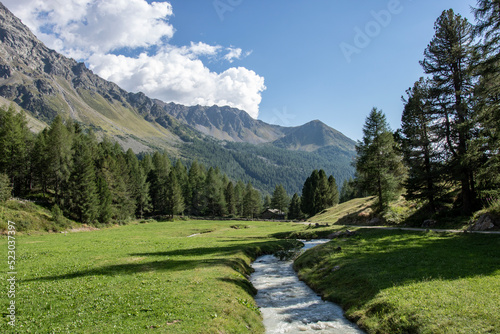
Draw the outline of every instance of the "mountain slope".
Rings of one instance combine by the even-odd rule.
[[[337,131],[318,120],[315,120],[298,127],[291,128],[285,136],[273,142],[275,146],[292,150],[310,151],[315,151],[323,147],[333,146],[346,151],[354,151],[355,142]]]
[[[39,120],[48,123],[58,114],[94,128],[98,134],[112,137],[125,147],[132,147],[136,151],[143,151],[155,147],[171,150],[174,144],[179,142],[179,128],[184,128],[183,131],[188,132],[187,128],[173,118],[163,116],[161,125],[144,117],[144,108],[140,108],[142,103],[154,104],[149,98],[145,103],[142,96],[126,92],[116,85],[97,76],[87,69],[84,64],[65,57],[47,47],[36,38],[22,22],[13,15],[0,3],[0,96],[15,103]]]
[[[300,127],[291,128],[272,125],[252,118],[244,111],[228,107],[185,106],[149,98],[144,93],[130,93],[96,75],[83,64],[63,56],[48,48],[33,35],[26,26],[0,3],[0,105],[14,104],[16,108],[26,110],[30,126],[35,132],[41,130],[58,115],[71,119],[87,128],[92,128],[100,138],[107,136],[119,142],[124,149],[132,148],[136,153],[152,150],[167,150],[173,158],[180,158],[188,162],[197,159],[209,166],[217,166],[230,177],[250,181],[260,189],[270,193],[277,183],[286,184],[289,192],[299,191],[305,179],[313,169],[323,168],[329,173],[340,176],[339,184],[353,172],[350,162],[354,153],[354,146],[351,140],[320,122],[312,122]],[[293,150],[310,151],[306,152],[292,152]]]

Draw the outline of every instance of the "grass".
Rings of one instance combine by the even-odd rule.
[[[29,232],[50,231],[55,232],[65,230],[69,228],[78,226],[79,224],[63,217],[57,221],[53,216],[51,211],[30,201],[16,199],[12,199],[0,204],[0,232],[7,230],[7,221],[14,221],[16,224],[16,230]]]
[[[372,217],[373,211],[371,208],[375,202],[375,197],[367,197],[365,198],[359,198],[348,201],[327,209],[311,218],[308,221],[315,223],[322,223],[352,225],[361,225],[366,224],[368,219]]]
[[[195,221],[161,222],[148,222],[87,232],[60,234],[16,235],[16,268],[17,272],[16,305],[17,324],[14,332],[53,333],[217,333],[263,333],[264,329],[253,299],[254,290],[247,277],[251,260],[259,254],[275,252],[296,245],[295,241],[274,239],[268,234],[304,229],[303,225],[289,223],[245,222],[245,228],[234,228],[235,222]],[[0,293],[1,312],[0,333],[10,333],[7,321],[8,293]],[[7,291],[7,260],[0,263],[0,289]],[[0,240],[0,251],[7,256],[7,241],[4,235]]]
[[[295,265],[300,277],[325,297],[343,306],[347,316],[371,333],[500,333],[500,265],[500,235],[445,234],[418,232],[363,230],[354,238],[336,240],[307,252],[296,260]],[[342,252],[334,252],[340,245]]]

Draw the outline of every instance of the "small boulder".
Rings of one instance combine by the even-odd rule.
[[[484,214],[479,217],[479,218],[469,229],[469,230],[474,231],[485,231],[490,230],[495,228],[495,219],[489,214]]]
[[[436,226],[437,223],[438,222],[432,219],[428,219],[424,221],[421,226],[423,228],[429,227],[433,227]]]

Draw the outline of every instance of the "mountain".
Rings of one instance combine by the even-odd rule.
[[[285,136],[273,142],[275,146],[292,150],[310,151],[315,151],[323,147],[333,146],[346,151],[352,151],[354,147],[355,142],[336,130],[330,127],[318,120],[314,120],[301,126],[290,128]]]
[[[220,140],[224,140],[257,144],[265,143],[274,141],[282,137],[288,132],[288,128],[275,125],[271,125],[259,120],[255,120],[244,111],[235,108],[214,106],[209,107],[203,106],[195,106],[189,107],[172,103],[170,103],[163,108],[168,114],[185,123],[205,134]]]
[[[172,150],[176,143],[182,142],[181,136],[196,136],[197,134],[183,124],[159,109],[155,102],[140,93],[136,94],[126,92],[115,84],[105,80],[92,73],[84,64],[68,58],[48,48],[33,35],[29,29],[0,3],[0,96],[26,110],[31,118],[48,123],[58,114],[93,128],[102,136],[106,135],[115,139],[125,148],[131,147],[137,152],[157,148]]]
[[[58,115],[71,119],[87,128],[92,128],[97,135],[110,137],[118,142],[125,149],[131,148],[137,153],[153,150],[166,150],[175,158],[180,158],[188,162],[197,159],[209,166],[217,166],[230,177],[251,181],[262,190],[269,192],[279,183],[286,184],[289,192],[300,192],[303,182],[313,169],[323,168],[326,172],[335,176],[339,183],[354,173],[350,163],[354,154],[354,142],[337,131],[317,120],[298,127],[284,127],[270,124],[251,118],[245,111],[228,107],[185,106],[149,98],[145,94],[128,92],[96,75],[83,64],[66,57],[47,47],[33,35],[29,29],[0,2],[0,104],[6,105],[13,104],[16,108],[25,110],[32,130],[40,131]]]

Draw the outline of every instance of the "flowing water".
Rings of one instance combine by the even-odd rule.
[[[318,295],[303,282],[299,280],[294,270],[292,261],[282,261],[271,255],[267,255],[258,258],[252,265],[255,271],[251,276],[250,280],[258,291],[255,299],[261,311],[267,333],[340,333],[344,334],[363,333],[358,327],[344,318],[342,309],[336,304],[322,300]],[[311,248],[329,240],[313,240],[305,243],[303,250]]]

